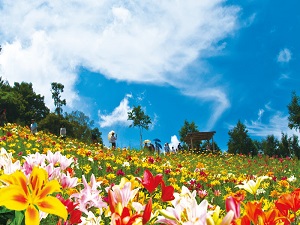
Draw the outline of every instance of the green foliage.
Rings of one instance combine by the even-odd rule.
[[[59,136],[59,132],[61,127],[65,127],[67,132],[67,137],[74,138],[84,142],[89,143],[92,141],[92,134],[96,134],[97,143],[103,144],[101,135],[102,135],[98,128],[92,128],[94,122],[90,121],[89,117],[82,112],[78,111],[74,111],[70,113],[65,113],[65,116],[58,115],[54,113],[49,113],[44,119],[39,122],[39,129]]]
[[[254,150],[255,152],[255,147],[251,139],[248,135],[248,130],[247,130],[245,125],[239,120],[237,124],[233,129],[228,132],[229,136],[228,147],[228,153],[239,154],[247,154],[245,155],[252,154]]]
[[[51,133],[57,135],[59,135],[59,131],[63,124],[67,131],[70,129],[71,129],[72,125],[70,122],[61,116],[58,115],[54,113],[49,113],[45,118],[38,123],[39,130],[43,130],[43,131]]]
[[[91,130],[91,134],[92,142],[94,143],[98,143],[102,145],[103,144],[103,140],[101,136],[102,135],[102,131],[101,133],[98,128],[94,128]]]
[[[180,141],[183,142],[184,140],[184,139],[188,133],[197,132],[199,132],[197,125],[193,121],[190,123],[186,120],[185,119],[184,124],[179,131],[179,133]]]
[[[262,140],[262,146],[264,154],[269,156],[278,155],[279,151],[278,150],[279,146],[279,142],[274,135],[269,135],[266,137],[267,138]]]
[[[288,120],[289,121],[288,126],[291,130],[292,129],[300,130],[300,97],[296,95],[296,92],[292,92],[292,99],[289,105],[288,106],[289,115]]]
[[[300,158],[300,149],[298,136],[294,135],[290,138],[290,148],[293,156],[296,156],[299,160]]]
[[[291,156],[290,145],[290,139],[287,134],[282,133],[281,142],[280,141],[279,146],[278,151],[279,149],[278,155],[282,157],[284,157]]]
[[[29,125],[30,121],[33,117],[38,121],[43,118],[49,113],[49,109],[45,105],[44,101],[44,97],[41,96],[33,91],[32,84],[23,82],[21,84],[16,82],[15,82],[13,87],[10,87],[8,83],[1,83],[0,96],[0,102],[1,108],[6,108],[7,113],[6,117],[7,117],[8,122],[17,122],[23,125]]]
[[[0,206],[0,224],[7,225],[23,225],[25,224],[24,213],[23,211],[18,211],[10,210],[4,207],[5,206]]]
[[[25,123],[25,124],[30,122],[29,121],[33,118],[38,121],[46,117],[47,114],[49,114],[50,110],[46,107],[44,101],[44,97],[39,94],[36,94],[33,90],[32,84],[23,82],[20,84],[16,82],[14,84],[13,91],[20,94],[22,96],[22,100],[24,108],[24,112],[22,113],[22,117]]]
[[[210,143],[210,142],[206,140],[207,141],[205,141],[200,144],[200,148],[202,152],[206,152],[204,151],[209,152],[216,153],[221,152],[221,150],[215,141],[214,141]]]
[[[128,112],[128,120],[132,120],[132,124],[128,127],[138,127],[140,131],[140,146],[142,149],[142,133],[143,129],[148,130],[149,128],[149,124],[151,124],[151,118],[147,115],[145,113],[142,109],[140,105],[136,107],[135,105],[132,110],[133,111]]]
[[[56,108],[55,111],[55,112],[57,115],[61,115],[63,111],[62,108],[62,106],[66,105],[66,101],[65,99],[61,100],[61,93],[62,93],[64,89],[64,85],[60,83],[54,82],[52,82],[51,84],[52,90],[51,89],[52,97],[53,101],[54,99],[54,104]]]
[[[65,113],[65,117],[66,119],[72,126],[69,131],[67,130],[68,134],[70,132],[71,137],[75,138],[79,140],[91,140],[92,136],[91,126],[92,127],[94,123],[94,121],[90,121],[89,117],[84,114],[84,113],[77,110],[78,111],[73,111],[70,113]]]

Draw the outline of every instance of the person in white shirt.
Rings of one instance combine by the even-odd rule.
[[[110,142],[112,145],[112,149],[115,149],[116,147],[117,134],[116,136],[115,133],[112,133],[111,135]]]

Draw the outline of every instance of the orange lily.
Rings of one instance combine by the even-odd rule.
[[[249,220],[253,222],[255,224],[257,224],[259,219],[263,214],[262,206],[262,202],[258,202],[254,201],[255,202],[247,202],[247,204],[245,206],[245,213]]]
[[[68,215],[66,207],[58,199],[54,197],[49,195],[55,192],[60,192],[60,185],[57,180],[48,181],[48,175],[46,171],[42,168],[34,167],[30,176],[29,181],[26,177],[21,171],[17,171],[12,174],[8,175],[4,175],[0,176],[0,181],[9,185],[0,189],[0,206],[5,206],[7,209],[20,211],[25,210],[25,225],[39,225],[40,222],[38,209],[42,211],[47,213],[54,214],[61,217],[66,220]]]

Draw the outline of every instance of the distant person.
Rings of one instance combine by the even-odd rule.
[[[180,142],[177,147],[177,150],[180,151],[182,150],[182,147]]]
[[[165,143],[164,148],[165,153],[170,153],[170,148],[168,143]]]
[[[38,125],[37,124],[35,120],[36,119],[31,119],[31,123],[30,127],[31,133],[35,135],[37,132]]]
[[[60,137],[63,139],[67,138],[66,137],[66,129],[63,124],[62,127],[60,129]]]
[[[148,143],[146,142],[144,142],[144,146],[143,149],[148,151],[149,149]]]
[[[110,138],[110,142],[112,145],[112,149],[115,149],[116,147],[117,133],[116,136],[114,132],[113,131]]]
[[[176,153],[176,151],[173,145],[172,147],[172,152]]]
[[[150,142],[149,148],[150,152],[155,152],[155,148],[153,144],[151,143]]]

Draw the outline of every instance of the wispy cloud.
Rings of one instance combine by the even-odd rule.
[[[264,109],[260,109],[258,113],[258,117],[257,120],[251,121],[250,122],[246,121],[245,125],[248,131],[249,135],[256,137],[266,138],[269,135],[273,135],[277,138],[280,139],[282,135],[282,133],[286,134],[289,136],[296,135],[300,137],[300,134],[295,131],[288,128],[288,115],[284,115],[282,112],[278,111],[274,111],[270,112],[270,116],[267,119],[263,120],[267,122],[262,122],[263,112],[265,111]]]
[[[102,113],[99,109],[98,114],[99,120],[100,118],[99,124],[101,128],[110,127],[112,127],[116,125],[121,126],[119,125],[129,126],[131,122],[127,120],[128,118],[128,112],[132,110],[130,106],[129,105],[129,98],[132,98],[132,95],[127,94],[124,98],[120,103],[111,113],[107,114]]]
[[[290,50],[286,48],[282,49],[279,53],[277,57],[277,61],[281,63],[287,63],[291,60],[292,56],[292,54]]]
[[[3,52],[0,58],[1,76],[10,82],[23,81],[32,82],[35,90],[45,96],[46,104],[51,105],[50,83],[54,81],[65,85],[64,97],[68,99],[68,104],[71,105],[79,97],[74,89],[77,79],[77,67],[84,67],[94,72],[98,72],[112,79],[140,83],[169,84],[181,89],[181,82],[187,82],[196,75],[196,81],[188,84],[196,89],[203,80],[201,72],[191,75],[187,72],[185,78],[181,77],[187,67],[197,60],[201,65],[201,60],[219,53],[225,45],[221,40],[232,34],[237,28],[239,7],[226,5],[224,0],[188,1],[165,2],[149,1],[124,2],[120,0],[102,1],[71,1],[66,0],[58,1],[17,1],[3,0],[0,12],[1,16],[0,25],[0,38],[2,42]],[[219,86],[209,86],[195,97],[202,99],[215,102],[216,109],[209,126],[213,124],[229,104],[226,94]],[[212,90],[213,94],[208,95],[204,93]],[[187,93],[183,88],[182,93]],[[220,96],[213,99],[212,96]]]
[[[218,119],[222,114],[224,111],[230,107],[230,103],[228,99],[227,98],[225,91],[222,91],[221,87],[217,88],[207,88],[206,89],[204,85],[199,87],[204,87],[200,91],[198,86],[197,88],[198,90],[195,89],[191,87],[186,87],[186,90],[184,90],[184,94],[195,98],[204,99],[213,103],[213,109],[210,117],[208,121],[205,129],[207,130],[211,130]]]

